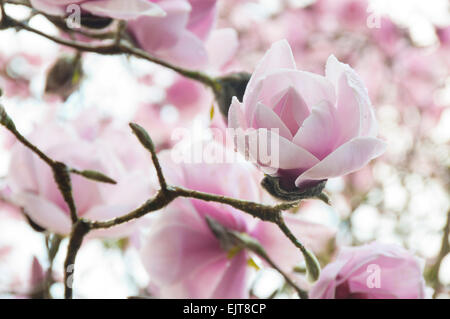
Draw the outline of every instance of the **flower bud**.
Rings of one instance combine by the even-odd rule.
[[[113,179],[106,175],[100,172],[92,170],[85,170],[81,171],[71,171],[86,178],[92,180],[99,182],[110,184],[117,184],[117,182]]]
[[[77,55],[70,57],[64,56],[59,58],[55,63],[50,69],[47,76],[47,80],[45,89],[45,93],[54,94],[60,96],[65,100],[79,87],[83,74],[81,59],[81,57],[78,53]]]
[[[307,272],[307,278],[310,282],[314,282],[318,280],[320,273],[321,269],[320,264],[315,255],[310,251],[306,249],[305,248],[302,252],[305,259],[306,268]]]

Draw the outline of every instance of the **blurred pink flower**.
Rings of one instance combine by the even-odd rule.
[[[406,45],[401,29],[388,18],[380,18],[379,24],[379,28],[371,28],[371,35],[374,41],[379,47],[383,53],[390,57],[392,57],[402,49],[404,49],[405,45]]]
[[[205,217],[210,217],[228,229],[247,234],[260,241],[270,256],[284,269],[289,272],[298,263],[302,261],[302,255],[274,224],[259,221],[229,206],[197,200],[179,199],[165,209],[154,223],[142,249],[142,260],[158,296],[164,298],[248,298],[248,280],[252,270],[248,263],[253,255],[237,247],[229,247],[215,236],[208,226]],[[259,172],[248,163],[220,164],[175,164],[168,158],[169,151],[161,155],[164,170],[170,183],[201,191],[243,199],[261,202],[263,196],[257,182],[261,177]],[[320,225],[307,222],[297,218],[286,216],[286,221],[296,235],[310,248],[316,252],[322,252],[328,248],[330,242],[334,237],[334,231]],[[219,144],[214,143],[209,146],[219,152],[228,152]]]
[[[275,43],[257,66],[247,87],[242,103],[234,98],[228,114],[228,125],[232,128],[243,128],[245,137],[255,141],[261,131],[267,131],[273,128],[279,130],[279,135],[271,131],[267,135],[267,142],[279,143],[279,161],[278,166],[263,165],[257,153],[258,149],[238,142],[237,148],[243,153],[249,152],[250,157],[258,163],[266,173],[280,177],[282,186],[287,189],[301,188],[305,184],[351,173],[365,166],[369,161],[383,153],[386,147],[384,142],[377,138],[377,123],[366,88],[359,77],[351,67],[338,61],[333,55],[327,60],[326,77],[311,73],[297,70],[289,44],[284,40]]]
[[[317,299],[422,299],[425,295],[425,284],[422,275],[422,268],[417,258],[407,251],[399,246],[375,243],[363,246],[343,248],[335,261],[327,265],[323,270],[319,279],[310,292],[310,297]]]
[[[436,97],[438,92],[443,86],[448,75],[448,55],[445,50],[428,50],[420,48],[410,48],[401,51],[394,66],[394,79],[397,90],[398,105],[406,110],[415,107],[419,109],[421,113],[425,115],[431,120],[427,125],[431,127],[423,127],[423,129],[429,129],[439,121],[441,113],[448,106],[444,103],[441,103]],[[421,122],[426,125],[426,120]]]
[[[30,280],[30,285],[32,289],[41,290],[43,289],[43,287],[45,279],[45,273],[43,268],[39,260],[36,256],[33,256],[32,265],[31,263]]]
[[[214,101],[212,91],[197,81],[186,78],[178,75],[176,81],[167,89],[167,101],[175,106],[182,114],[181,118],[186,122],[186,113],[194,112],[196,114],[202,110],[208,110]],[[231,60],[234,56],[238,48],[239,42],[237,36],[236,31],[228,28],[213,30],[208,38],[205,42],[205,47],[207,51],[208,59],[208,65],[205,69],[211,74],[221,74]],[[222,46],[224,42],[228,45],[226,47]]]
[[[72,174],[72,183],[73,193],[79,216],[96,220],[104,220],[125,214],[143,203],[151,194],[152,190],[151,183],[152,169],[150,164],[144,168],[143,160],[138,158],[142,156],[149,157],[144,153],[139,152],[142,148],[135,138],[132,142],[122,135],[133,137],[129,130],[118,131],[112,128],[104,129],[90,140],[86,138],[80,127],[77,128],[69,123],[61,125],[49,119],[44,126],[36,128],[28,138],[51,157],[79,170],[96,170],[118,181],[117,185],[113,185],[96,182],[77,175]],[[41,159],[20,143],[16,143],[12,149],[12,157],[7,181],[12,191],[12,200],[18,205],[23,207],[31,219],[40,226],[60,234],[69,234],[71,225],[68,207],[64,201],[54,180],[52,171]],[[133,224],[127,224],[108,231],[93,233],[117,236],[125,236],[134,229]],[[93,113],[86,113],[84,122],[88,122]]]
[[[346,0],[337,2],[333,1],[330,4],[334,9],[341,27],[342,27],[342,24],[348,27],[355,28],[362,28],[366,27],[366,22],[368,14],[367,10],[369,3],[365,0]]]
[[[63,16],[73,12],[67,10],[68,6],[74,4],[79,5],[82,10],[98,16],[127,20],[134,19],[141,15],[152,16],[164,16],[165,14],[161,8],[152,1],[144,0],[129,0],[125,1],[121,0],[31,0],[31,5],[36,9],[51,15]]]
[[[208,62],[208,57],[204,42],[208,37],[215,23],[216,15],[216,0],[161,0],[156,2],[166,13],[166,17],[140,17],[128,23],[128,30],[140,47],[154,56],[183,67],[195,68],[204,67]],[[227,44],[222,42],[222,46],[225,48]]]
[[[42,58],[39,56],[21,52],[17,52],[9,55],[0,54],[0,86],[2,89],[5,96],[10,97],[19,97],[25,99],[31,96],[30,87],[31,80],[38,74],[39,68],[42,64]]]
[[[169,87],[167,91],[167,101],[176,106],[187,106],[195,105],[200,98],[202,94],[202,85],[193,80],[192,80],[179,76],[172,86]]]
[[[166,91],[166,96],[165,100],[157,104],[143,104],[138,110],[135,116],[135,121],[150,131],[153,139],[158,148],[168,148],[174,141],[170,139],[174,129],[185,128],[189,128],[194,118],[200,115],[207,116],[214,102],[214,96],[210,89],[199,82],[177,75],[174,82]],[[208,56],[208,64],[204,69],[211,74],[220,74],[227,69],[228,65],[236,53],[239,44],[236,31],[228,28],[213,30],[208,38],[205,42],[205,46]],[[164,107],[172,106],[176,107],[177,114],[171,118],[163,118]],[[221,43],[228,43],[226,48],[221,47]]]
[[[437,28],[436,32],[439,39],[441,45],[445,47],[449,47],[450,45],[450,26],[445,26],[447,27]]]

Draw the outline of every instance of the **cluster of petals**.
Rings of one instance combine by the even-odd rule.
[[[329,57],[326,65],[325,76],[308,72],[297,70],[290,46],[285,39],[272,45],[256,68],[246,89],[242,103],[234,97],[228,115],[228,124],[230,128],[242,129],[244,137],[241,141],[255,141],[269,145],[278,144],[278,154],[278,160],[267,164],[262,160],[257,147],[249,147],[247,143],[238,143],[237,147],[242,153],[250,156],[266,173],[280,177],[282,187],[289,189],[300,188],[304,185],[350,173],[362,168],[371,160],[381,155],[385,149],[385,143],[377,137],[377,124],[368,93],[361,79],[349,65],[340,62],[333,56]],[[260,134],[264,130],[269,134]]]

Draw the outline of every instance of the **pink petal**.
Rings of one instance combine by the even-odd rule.
[[[331,83],[325,77],[312,73],[294,70],[286,70],[280,69],[266,75],[265,79],[256,82],[253,90],[247,87],[244,97],[244,103],[246,106],[246,117],[250,119],[258,101],[269,106],[274,106],[279,102],[280,96],[287,88],[291,87],[295,88],[297,92],[303,99],[306,104],[309,108],[315,106],[324,101],[328,101],[331,105],[335,105],[335,97],[334,88]]]
[[[66,7],[67,5],[80,3],[84,0],[30,0],[32,7],[39,11],[41,11],[51,15],[59,16],[67,14],[66,13]]]
[[[208,56],[206,50],[202,41],[193,34],[188,31],[183,31],[180,35],[177,42],[169,49],[162,50],[157,52],[157,55],[162,58],[166,59],[170,62],[182,67],[191,68],[196,69],[201,68],[206,66],[208,62]]]
[[[234,56],[238,48],[239,44],[237,33],[234,29],[228,28],[214,30],[210,35],[206,43],[206,49],[208,53],[209,63],[210,68],[215,70],[219,70],[227,64]]]
[[[69,234],[71,230],[71,221],[67,213],[62,210],[54,204],[43,198],[27,192],[16,194],[15,198],[20,206],[24,207],[25,210],[32,220],[42,227],[46,228],[53,232],[63,235]]]
[[[38,192],[38,185],[39,179],[34,178],[35,174],[35,167],[34,163],[35,159],[32,152],[31,152],[21,144],[15,144],[12,150],[12,157],[13,159],[10,163],[8,171],[8,184],[12,189],[14,191],[18,191],[25,190],[33,192]]]
[[[323,269],[320,275],[319,281],[312,287],[309,293],[309,297],[312,299],[335,299],[336,281],[337,275],[341,272],[342,268],[347,264],[347,260],[341,259],[330,263]]]
[[[194,273],[190,276],[183,280],[182,285],[184,286],[186,293],[183,297],[186,298],[204,299],[209,298],[213,295],[215,289],[220,282],[224,274],[227,269],[229,262],[228,258],[224,255],[223,257],[213,261],[200,268]],[[170,298],[173,296],[167,296]]]
[[[326,76],[334,85],[336,89],[337,99],[338,119],[341,129],[341,133],[340,142],[343,143],[357,136],[368,136],[375,137],[377,134],[377,125],[374,113],[370,101],[367,90],[363,82],[353,69],[349,65],[339,62],[332,54],[328,59],[326,67]]]
[[[204,265],[224,256],[224,252],[204,221],[195,211],[186,206],[181,201],[182,206],[174,207],[175,203],[172,203],[173,210],[167,211],[154,223],[155,227],[152,231],[147,239],[142,251],[142,258],[145,267],[153,281],[159,285],[169,285],[179,281]]]
[[[125,1],[121,0],[98,0],[94,1],[88,1],[81,4],[82,9],[99,16],[107,16],[116,19],[131,20],[143,15],[155,17],[163,17],[167,14],[158,5],[150,1],[144,0],[129,0]]]
[[[205,40],[214,26],[216,19],[216,13],[217,5],[216,7],[217,0],[189,0],[190,5],[191,3],[192,8],[189,19],[188,25],[188,29],[201,39]]]
[[[299,176],[295,182],[296,186],[299,187],[304,182],[308,180],[320,180],[343,175],[353,172],[363,167],[371,160],[381,155],[386,150],[386,143],[376,138],[368,137],[358,137],[344,144],[338,148],[319,163]]]
[[[247,154],[248,156],[253,162],[276,170],[280,169],[293,169],[306,170],[319,163],[319,160],[306,150],[300,147],[283,137],[266,129],[259,129],[255,130],[241,131],[237,139],[237,148],[243,155]],[[267,146],[267,153],[260,149],[260,147]],[[268,158],[265,158],[267,154]]]
[[[33,256],[32,267],[31,265],[30,284],[33,290],[34,289],[38,289],[40,284],[41,285],[44,283],[45,277],[44,269],[43,268],[37,257]]]
[[[260,128],[264,128],[269,130],[272,129],[278,129],[280,136],[292,141],[292,134],[288,128],[273,110],[261,103],[258,103],[255,110],[252,123],[252,127],[256,129]]]
[[[216,288],[212,297],[216,299],[241,299],[248,298],[248,292],[247,283],[249,271],[247,263],[248,254],[244,251],[241,251],[239,254],[233,257],[229,265],[220,282]]]
[[[129,21],[128,24],[129,29],[137,41],[140,47],[150,53],[155,54],[157,50],[168,49],[174,46],[185,30],[186,25],[189,19],[190,7],[188,3],[184,1],[165,1],[160,3],[161,8],[168,14],[164,17],[156,17],[142,16],[134,20]]]
[[[242,105],[235,96],[234,98],[233,96],[232,101],[228,113],[228,127],[231,128],[237,129],[238,128],[246,129],[247,127],[242,108]]]
[[[281,96],[282,96],[279,101],[274,108],[275,113],[279,115],[281,119],[286,125],[289,129],[293,137],[302,125],[304,121],[309,115],[310,111],[306,103],[303,99],[293,87],[289,87]]]
[[[373,263],[381,267],[380,287],[375,290],[368,287],[367,282],[368,273],[367,272],[367,266],[360,268],[352,274],[348,281],[350,292],[367,294],[372,298],[388,298],[413,299],[424,298],[420,294],[423,289],[421,289],[423,284],[422,271],[417,265],[416,261],[409,258],[404,258],[385,256],[381,256],[373,260]]]
[[[335,149],[339,132],[336,121],[337,114],[335,108],[327,102],[322,102],[317,107],[313,107],[311,115],[305,120],[302,127],[298,131],[293,140],[295,144],[302,147],[310,152],[319,159],[322,160]]]
[[[271,47],[265,54],[261,61],[257,65],[249,82],[247,88],[248,91],[253,91],[254,88],[257,82],[268,73],[281,69],[291,69],[295,70],[296,66],[295,62],[289,43],[285,40],[281,40],[274,43]]]

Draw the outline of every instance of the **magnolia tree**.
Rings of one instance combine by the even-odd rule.
[[[448,86],[449,21],[426,21],[432,33],[429,42],[416,38],[413,28],[392,16],[374,11],[373,2],[357,1],[275,2],[196,0],[1,0],[0,84],[3,95],[0,108],[1,140],[0,179],[0,270],[0,296],[40,298],[64,297],[249,298],[415,298],[448,297],[449,274],[448,125]]]

